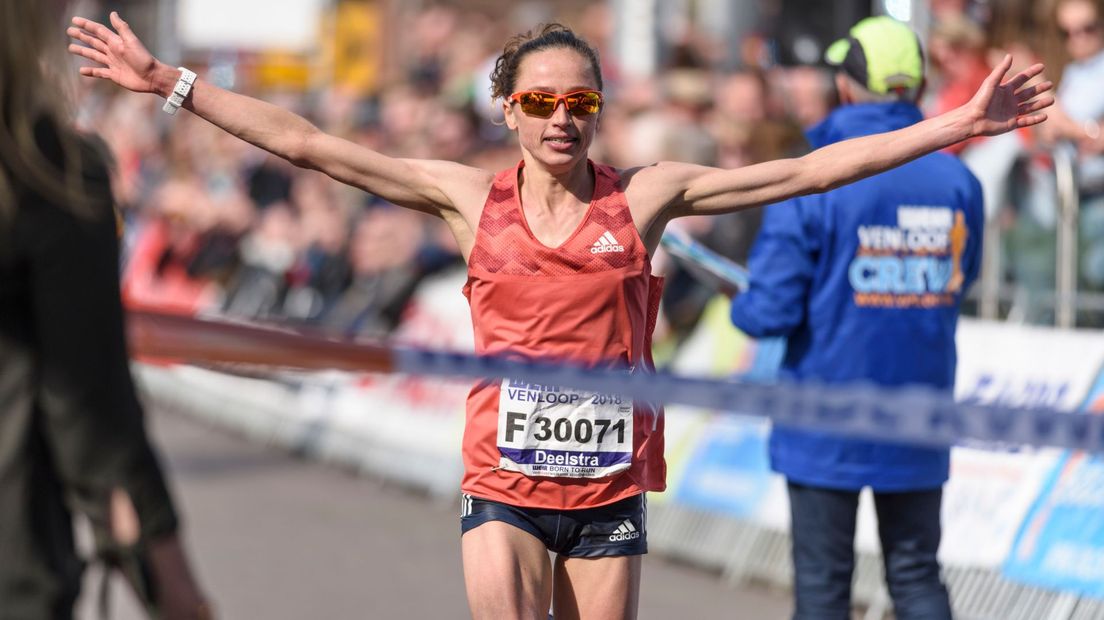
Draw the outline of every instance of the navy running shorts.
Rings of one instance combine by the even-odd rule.
[[[567,557],[615,557],[647,554],[645,494],[642,493],[608,505],[585,509],[563,510],[519,507],[463,494],[461,510],[461,534],[465,533],[487,522],[496,521],[507,523],[525,531],[539,539],[549,550]]]

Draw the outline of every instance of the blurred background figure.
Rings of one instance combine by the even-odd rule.
[[[105,561],[123,570],[153,613],[165,618],[207,618],[210,614],[189,567],[178,534],[178,518],[157,458],[149,443],[128,366],[119,290],[119,227],[114,210],[107,161],[102,144],[73,130],[62,76],[69,71],[59,34],[68,15],[64,2],[0,2],[0,439],[0,595],[0,615],[12,618],[69,618],[79,591],[84,560],[78,556],[73,532],[75,514],[85,515],[94,527],[97,549]]]
[[[1056,147],[1075,151],[1078,193],[1080,198],[1080,216],[1079,227],[1081,284],[1093,291],[1104,291],[1104,155],[1104,141],[1101,137],[1101,123],[1104,119],[1104,42],[1104,4],[1096,0],[1060,0],[1055,4],[1053,13],[1054,25],[1063,42],[1069,62],[1062,71],[1057,93],[1058,101],[1055,113],[1041,134],[1048,144],[1058,143]]]
[[[977,24],[962,14],[950,14],[934,24],[929,41],[929,53],[933,70],[937,71],[938,83],[929,86],[933,94],[932,103],[929,107],[931,116],[956,108],[969,100],[991,70],[987,57],[988,50],[984,32]],[[957,154],[968,147],[968,143],[960,143],[949,148],[948,152]]]
[[[769,205],[750,258],[750,287],[732,301],[731,318],[737,327],[755,338],[784,337],[789,340],[780,373],[787,379],[838,384],[865,381],[887,386],[914,385],[952,391],[956,360],[955,334],[960,302],[978,273],[983,219],[981,186],[960,161],[944,153],[933,153],[850,186]],[[951,606],[937,557],[941,536],[942,488],[949,478],[950,450],[856,439],[788,425],[775,425],[769,438],[771,468],[786,477],[790,507],[794,581],[795,619],[842,620],[850,617],[855,555],[855,536],[860,493],[869,486],[875,502],[885,579],[897,619],[951,619]],[[925,80],[920,40],[907,26],[886,16],[860,20],[827,54],[835,66],[840,105],[807,133],[815,148],[851,137],[913,125],[924,118],[916,105]],[[899,277],[923,263],[943,277]],[[893,238],[914,240],[930,234],[931,241],[893,244]]]
[[[352,337],[384,337],[395,329],[400,321],[402,312],[422,274],[418,258],[419,248],[424,242],[420,218],[404,210],[392,207],[380,207],[372,210],[360,216],[354,226],[349,245],[349,284],[322,318],[323,324]]]

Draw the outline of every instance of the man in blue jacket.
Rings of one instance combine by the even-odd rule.
[[[957,159],[945,154],[932,154],[871,178],[818,195],[802,197],[768,207],[750,259],[751,288],[732,302],[733,323],[754,338],[784,336],[789,340],[782,371],[785,378],[829,383],[870,382],[888,386],[919,385],[951,391],[956,367],[955,332],[961,298],[978,273],[983,221],[982,195],[979,183]],[[936,555],[941,535],[940,516],[942,486],[948,478],[949,449],[856,440],[793,428],[775,427],[770,440],[771,467],[787,477],[791,508],[795,578],[795,618],[849,619],[856,516],[860,489],[871,486],[875,501],[887,583],[897,618],[950,619],[950,607]],[[864,19],[828,50],[827,59],[839,69],[835,78],[842,105],[807,133],[814,148],[861,135],[901,128],[922,120],[916,102],[923,85],[923,58],[918,39],[910,29],[886,16]]]

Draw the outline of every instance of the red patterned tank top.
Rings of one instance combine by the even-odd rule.
[[[534,237],[522,211],[517,180],[523,164],[497,174],[484,206],[469,261],[468,280],[464,290],[470,305],[478,354],[566,360],[590,366],[651,371],[651,334],[655,325],[662,280],[651,275],[648,253],[636,230],[617,172],[611,167],[590,163],[595,178],[594,193],[587,212],[573,234],[557,248],[547,247]],[[579,509],[609,504],[644,491],[664,490],[663,414],[653,406],[613,396],[512,381],[487,381],[478,383],[468,396],[463,444],[464,476],[461,489],[470,495],[518,506],[557,509]]]

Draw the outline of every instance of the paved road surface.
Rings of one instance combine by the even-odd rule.
[[[322,620],[351,618],[456,619],[468,617],[461,574],[457,506],[291,456],[283,452],[254,445],[187,418],[153,413],[150,421],[172,475],[176,493],[183,506],[187,543],[197,562],[203,583],[214,598],[221,618],[233,620]],[[646,555],[640,619],[744,618],[769,620],[788,616],[789,604],[785,595],[759,590],[735,590],[725,587],[717,576]],[[116,587],[112,617],[126,620],[139,617],[124,591]],[[85,600],[82,617],[94,617],[90,600]]]

